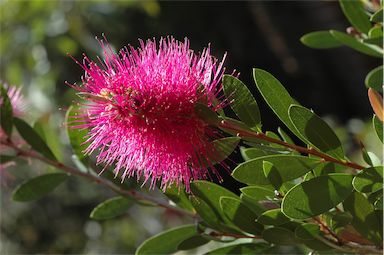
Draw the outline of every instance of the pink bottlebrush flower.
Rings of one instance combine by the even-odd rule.
[[[90,128],[87,140],[89,146],[84,153],[90,154],[97,150],[97,163],[102,163],[108,166],[115,163],[114,173],[123,179],[131,176],[144,177],[144,183],[150,179],[152,188],[160,179],[163,190],[173,183],[179,184],[184,183],[188,192],[191,179],[203,179],[209,176],[208,166],[200,164],[201,160],[206,162],[218,155],[210,142],[218,136],[214,129],[195,114],[195,106],[199,101],[214,110],[218,110],[223,105],[212,105],[220,89],[219,84],[223,74],[223,60],[219,62],[211,56],[209,45],[199,56],[190,50],[188,38],[180,42],[171,37],[161,39],[157,48],[156,40],[140,41],[140,48],[125,47],[118,54],[114,54],[109,46],[100,41],[106,58],[98,64],[85,57],[82,67],[85,71],[81,86],[71,85],[87,98],[87,103],[83,105],[84,113],[78,121],[83,121],[78,128]],[[211,166],[212,171],[219,177],[216,170]]]

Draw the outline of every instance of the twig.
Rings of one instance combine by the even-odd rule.
[[[332,157],[324,153],[318,151],[312,148],[308,148],[299,146],[294,144],[290,144],[286,142],[273,138],[269,137],[263,133],[246,130],[227,121],[222,120],[219,125],[223,128],[232,130],[237,132],[239,137],[244,137],[255,138],[280,145],[298,152],[316,156],[322,159],[327,162],[332,162],[341,165],[360,170],[364,169],[364,167],[356,163],[344,160],[340,160]]]
[[[134,190],[125,190],[117,186],[108,180],[95,175],[90,174],[85,172],[82,172],[75,168],[66,165],[60,162],[48,159],[35,152],[31,150],[24,150],[18,147],[10,141],[5,141],[1,143],[15,150],[18,155],[28,158],[33,158],[46,163],[55,167],[67,173],[72,175],[76,175],[87,179],[93,181],[106,187],[121,195],[131,197],[138,200],[145,200],[155,204],[160,207],[170,210],[179,214],[187,216],[198,219],[199,217],[198,215],[186,210],[173,206],[158,199],[152,196],[141,193]]]

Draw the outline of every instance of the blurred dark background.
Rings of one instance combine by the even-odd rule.
[[[263,101],[253,83],[252,68],[257,67],[268,71],[280,80],[294,98],[326,118],[336,129],[342,140],[358,135],[371,141],[366,122],[372,117],[372,111],[369,105],[364,84],[365,75],[373,68],[379,65],[379,60],[371,58],[344,47],[330,50],[314,50],[302,45],[299,40],[303,34],[317,30],[335,29],[344,31],[349,25],[336,1],[233,1],[195,1],[32,1],[0,1],[1,34],[0,43],[1,65],[1,80],[22,87],[29,105],[27,118],[32,122],[37,119],[49,124],[50,130],[46,130],[47,139],[57,156],[65,162],[69,162],[68,142],[62,130],[63,117],[65,110],[75,98],[74,93],[64,82],[78,82],[83,72],[66,53],[81,60],[83,51],[94,60],[101,52],[95,36],[101,37],[103,33],[117,50],[129,44],[138,46],[138,38],[144,39],[172,35],[180,40],[188,36],[193,50],[200,51],[210,43],[215,56],[220,58],[227,52],[226,68],[230,74],[235,68],[240,73],[240,78],[253,92],[260,106],[265,130],[273,130],[282,125]],[[108,191],[80,180],[73,180],[57,189],[56,193],[35,203],[21,204],[10,201],[11,191],[22,179],[48,171],[43,165],[34,166],[20,162],[17,167],[13,167],[2,173],[1,240],[2,254],[27,253],[90,253],[94,254],[111,253],[132,253],[141,241],[165,228],[179,224],[188,220],[163,213],[162,209],[133,206],[126,216],[105,222],[95,222],[87,218],[94,205],[114,195]],[[233,190],[238,185],[228,181],[223,184]],[[352,154],[355,144],[347,145]],[[235,162],[240,159],[237,153],[233,158]]]

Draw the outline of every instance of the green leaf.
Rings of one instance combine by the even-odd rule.
[[[374,89],[377,91],[382,93],[383,91],[383,66],[379,66],[370,71],[367,75],[365,79],[365,85]]]
[[[345,200],[352,191],[353,189],[352,182],[353,176],[348,174],[330,174],[328,175],[320,176],[301,183],[297,185],[287,192],[282,201],[282,212],[290,218],[301,220],[310,218],[326,212]]]
[[[272,188],[257,186],[248,186],[240,189],[242,193],[248,196],[257,201],[262,200],[272,200],[275,196],[274,191]]]
[[[194,109],[197,116],[207,123],[211,125],[215,126],[219,124],[219,118],[217,114],[210,108],[205,104],[201,103],[197,103],[195,106],[195,109]]]
[[[2,129],[4,130],[6,134],[10,137],[12,132],[13,122],[12,115],[13,117],[13,111],[10,99],[9,98],[6,90],[2,84],[0,88],[1,90],[1,97],[2,101],[0,107],[0,120]]]
[[[276,208],[278,209],[273,209],[265,212],[261,215],[258,217],[257,222],[264,225],[270,225],[277,226],[281,225],[290,221],[290,219],[288,218],[282,213],[280,208]]]
[[[210,240],[207,239],[199,235],[195,235],[197,236],[193,236],[183,241],[178,245],[177,250],[188,250],[196,248],[200,246],[204,245],[210,241]]]
[[[50,149],[43,140],[32,127],[22,120],[17,118],[14,118],[14,123],[19,133],[26,142],[35,150],[39,152],[46,157],[51,160],[56,161],[56,158]]]
[[[141,244],[136,251],[135,255],[142,255],[149,254],[147,255],[160,254],[171,254],[177,251],[177,247],[185,240],[197,235],[197,229],[195,225],[187,225],[175,228],[160,233],[148,239]]]
[[[231,107],[238,117],[248,126],[254,130],[261,131],[261,119],[259,109],[256,101],[249,90],[245,84],[235,77],[228,75],[223,75],[223,87],[226,98],[229,100]]]
[[[368,193],[375,192],[383,188],[383,166],[375,166],[377,167],[373,167],[367,168],[363,170],[356,175],[353,180],[353,185],[356,190],[363,193]]]
[[[277,169],[272,163],[267,161],[263,161],[263,170],[264,174],[270,182],[275,189],[278,190],[280,189],[283,183],[283,181]]]
[[[277,172],[281,178],[281,181],[284,182],[295,179],[303,175],[313,169],[317,165],[321,163],[319,159],[306,157],[297,155],[272,155],[268,156],[261,157],[242,163],[232,171],[232,176],[237,180],[241,182],[245,183],[249,185],[265,185],[270,183],[268,179],[265,176],[263,170],[263,161],[267,161],[273,164],[276,170],[273,172]]]
[[[77,157],[81,160],[85,159],[84,151],[87,147],[86,140],[86,135],[88,134],[88,130],[87,129],[83,129],[75,128],[73,122],[76,119],[80,109],[78,106],[70,106],[67,111],[66,114],[66,131],[73,151]]]
[[[132,200],[129,199],[125,197],[119,196],[107,200],[101,203],[95,207],[92,211],[90,215],[90,218],[97,220],[101,220],[110,219],[121,215],[125,213],[129,209],[132,204]]]
[[[370,29],[372,25],[371,26],[370,18],[364,9],[363,3],[361,1],[341,0],[339,2],[342,10],[349,21],[353,27],[355,27],[358,31],[362,33],[367,34]]]
[[[17,157],[13,156],[5,155],[0,155],[0,164],[3,164],[7,162],[11,161]]]
[[[352,216],[349,212],[337,212],[330,218],[330,222],[329,224],[332,230],[336,232],[337,233],[352,221],[353,217]]]
[[[295,230],[295,234],[296,238],[303,240],[315,240],[318,235],[319,237],[320,233],[320,229],[319,225],[311,223],[305,223],[303,224],[298,226]]]
[[[383,23],[383,8],[381,8],[373,14],[370,19],[373,22],[379,23]]]
[[[266,208],[265,204],[267,203],[274,204],[276,207],[277,205],[272,202],[275,196],[274,191],[273,189],[267,186],[262,187],[258,186],[249,186],[247,187],[241,188],[242,193],[240,197],[244,204],[245,204],[257,215],[261,215],[265,210],[266,212]]]
[[[266,229],[262,232],[262,236],[265,241],[275,244],[286,245],[292,245],[297,244],[297,241],[293,232],[287,229],[280,227],[273,227],[271,228]]]
[[[244,243],[240,244],[237,244],[219,248],[208,252],[203,255],[232,255],[236,254],[247,255],[262,254],[262,252],[266,249],[270,247],[270,246],[265,243]]]
[[[362,194],[357,192],[353,192],[346,200],[343,204],[345,210],[351,213],[353,217],[351,224],[363,237],[373,242],[377,245],[382,245],[382,230],[380,226],[380,222],[378,220],[374,211],[374,207]]]
[[[367,151],[365,147],[362,147],[361,150],[363,158],[366,163],[371,166],[377,166],[381,165],[381,161],[377,156],[377,155],[372,152]]]
[[[383,35],[382,27],[379,25],[375,25],[377,26],[374,26],[369,30],[368,34],[368,38],[382,37]]]
[[[376,37],[364,39],[362,41],[365,43],[371,44],[379,46],[379,47],[383,45],[383,36],[380,36]]]
[[[226,196],[220,198],[220,205],[223,213],[227,218],[231,222],[237,227],[241,230],[248,233],[257,235],[260,234],[263,229],[263,226],[256,222],[257,215],[252,212],[247,206],[243,204],[241,200],[230,197],[224,197]]]
[[[51,174],[46,174],[38,176],[34,178],[27,180],[18,186],[13,192],[12,198],[14,201],[25,202],[35,200],[40,198],[52,191],[58,186],[62,183],[68,179],[68,175],[63,173],[49,173]]]
[[[191,202],[197,213],[208,226],[214,229],[221,230],[223,229],[222,219],[221,218],[215,210],[210,206],[204,200],[197,197],[191,197]]]
[[[380,197],[375,201],[374,206],[376,210],[383,210],[383,196]]]
[[[244,160],[244,161],[248,161],[252,159],[264,156],[272,155],[275,154],[268,151],[262,150],[258,148],[250,148],[240,147],[240,151],[242,156]]]
[[[229,197],[236,198],[238,199],[239,197],[230,191],[214,183],[206,181],[195,181],[191,183],[191,190],[193,195],[203,200],[208,206],[212,208],[215,213],[219,216],[219,219],[224,220],[226,219],[225,215],[221,212],[220,202],[220,198],[223,196]],[[191,201],[193,201],[193,197]]]
[[[165,195],[178,206],[184,209],[192,211],[194,207],[192,205],[189,199],[189,195],[184,191],[186,190],[182,188],[178,188],[176,184],[172,184],[174,185],[169,186],[164,193],[164,195]]]
[[[215,148],[215,156],[212,157],[211,164],[222,162],[224,160],[235,150],[241,138],[237,137],[226,137],[224,138],[218,139],[213,141],[212,143],[214,148]]]
[[[283,141],[284,141],[290,144],[295,144],[294,142],[284,130],[280,127],[278,127],[278,132],[281,137],[282,137]]]
[[[266,131],[265,135],[266,133],[266,137],[267,136],[274,139],[281,141],[283,140],[275,133],[271,131]],[[271,143],[270,146],[274,148],[285,148],[285,146],[279,144]]]
[[[297,104],[296,100],[294,100],[280,82],[273,76],[269,73],[261,69],[253,68],[253,74],[256,85],[265,100],[269,106],[280,119],[297,137],[301,138],[301,135],[296,129],[292,123],[288,115],[288,110],[291,104]]]
[[[339,41],[335,39],[329,31],[315,31],[317,32],[313,32],[306,34],[300,38],[300,41],[305,45],[312,48],[319,49],[325,49],[334,48],[342,46],[342,45]]]
[[[374,45],[366,44],[360,41],[356,38],[345,33],[334,30],[330,30],[330,32],[334,37],[337,40],[343,44],[359,52],[375,57],[382,58],[383,54],[383,51],[378,46]]]
[[[375,130],[377,135],[382,143],[384,143],[383,136],[383,122],[379,120],[377,116],[375,114],[372,121],[373,122],[373,126]]]
[[[343,160],[345,158],[343,149],[340,141],[336,135],[326,122],[314,113],[308,109],[304,107],[296,105],[292,105],[289,109],[289,115],[294,125],[299,133],[304,137],[308,144],[309,144],[323,152],[335,158]]]

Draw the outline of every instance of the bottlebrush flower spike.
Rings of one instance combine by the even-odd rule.
[[[136,175],[137,179],[143,176],[145,184],[149,180],[152,188],[159,179],[163,190],[173,183],[179,184],[184,183],[188,192],[191,179],[205,179],[210,175],[208,167],[219,177],[213,165],[201,164],[201,162],[210,162],[218,153],[210,142],[218,136],[213,127],[197,116],[195,109],[196,104],[202,103],[216,112],[222,107],[222,103],[214,106],[214,101],[221,89],[219,85],[224,71],[223,64],[225,57],[219,62],[211,56],[209,45],[199,56],[190,50],[188,38],[180,42],[171,37],[160,39],[158,47],[155,40],[140,41],[140,48],[125,47],[116,55],[105,42],[101,41],[105,59],[97,64],[85,56],[83,64],[80,64],[85,71],[81,86],[73,85],[88,102],[83,105],[84,113],[78,117],[83,123],[76,126],[80,128],[89,128],[87,139],[89,146],[84,153],[90,154],[98,149],[97,162],[107,166],[115,164],[114,173],[124,178]]]

